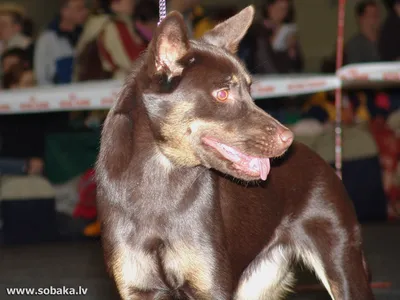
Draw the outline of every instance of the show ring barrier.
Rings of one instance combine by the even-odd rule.
[[[400,62],[393,62],[389,63],[373,63],[348,65],[340,69],[336,75],[307,75],[303,74],[295,75],[254,76],[252,91],[252,95],[255,100],[286,96],[292,96],[317,92],[335,90],[339,88],[354,88],[375,86],[379,87],[400,86]],[[77,83],[66,85],[52,86],[29,89],[6,91],[0,91],[0,114],[44,113],[58,111],[109,109],[117,98],[123,83],[119,81],[104,81]]]

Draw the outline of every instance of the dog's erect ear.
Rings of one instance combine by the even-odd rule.
[[[179,75],[182,71],[182,67],[177,62],[186,54],[189,49],[189,40],[184,20],[181,14],[177,12],[171,12],[166,17],[159,25],[156,30],[153,38],[149,46],[149,59],[148,63],[150,75],[158,73],[159,74],[165,73],[169,76]]]
[[[254,17],[255,11],[253,6],[248,6],[237,14],[233,16],[225,21],[219,24],[211,30],[205,33],[205,34],[202,38],[205,42],[209,43],[218,47],[222,47],[228,50],[233,53],[236,53],[238,45],[243,38],[253,21]]]

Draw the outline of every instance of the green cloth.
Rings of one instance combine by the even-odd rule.
[[[87,170],[93,168],[98,154],[100,142],[100,130],[85,132],[75,132],[51,134],[46,137],[46,154],[45,158],[46,174],[50,182],[54,184],[61,184],[81,174]]]

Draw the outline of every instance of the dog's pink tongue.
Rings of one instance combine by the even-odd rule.
[[[270,171],[270,162],[269,158],[252,158],[250,162],[249,163],[249,168],[260,173],[260,177],[262,180],[266,180],[268,175]]]
[[[270,162],[269,158],[264,158],[249,156],[243,153],[242,153],[231,147],[209,138],[203,138],[204,142],[218,150],[225,158],[231,161],[235,164],[235,167],[245,172],[253,174],[258,174],[262,180],[266,180],[268,175],[270,171]]]

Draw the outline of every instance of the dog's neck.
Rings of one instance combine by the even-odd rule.
[[[132,161],[134,172],[133,178],[136,182],[135,197],[139,195],[145,201],[150,201],[154,202],[153,208],[164,210],[172,210],[183,205],[188,206],[192,206],[196,201],[207,202],[211,201],[215,192],[215,186],[213,183],[213,173],[203,166],[191,167],[184,167],[176,165],[162,152],[153,135],[150,127],[148,117],[144,110],[143,103],[136,105],[137,110],[134,114],[134,147]]]
[[[175,164],[164,155],[157,143],[154,135],[146,108],[141,97],[143,88],[138,83],[140,79],[131,81],[124,93],[127,93],[121,96],[124,101],[121,101],[116,109],[117,112],[127,116],[132,121],[131,134],[131,138],[126,138],[126,151],[130,152],[130,159],[125,168],[130,170],[129,175],[124,179],[130,182],[126,185],[132,188],[132,196],[127,198],[135,199],[137,203],[150,201],[154,203],[151,207],[160,211],[170,211],[182,205],[191,206],[198,200],[203,203],[212,201],[214,193],[213,174],[211,171],[202,166],[194,167],[182,167]]]
[[[188,209],[199,206],[214,206],[209,204],[213,201],[215,193],[215,185],[213,182],[213,175],[211,171],[201,166],[189,168],[176,166],[171,162],[156,147],[149,151],[146,158],[140,162],[136,161],[139,167],[136,172],[138,184],[135,190],[135,201],[141,202],[142,201],[150,201],[154,204],[148,207],[152,208],[151,214],[162,214],[168,212],[180,210],[184,208]]]

